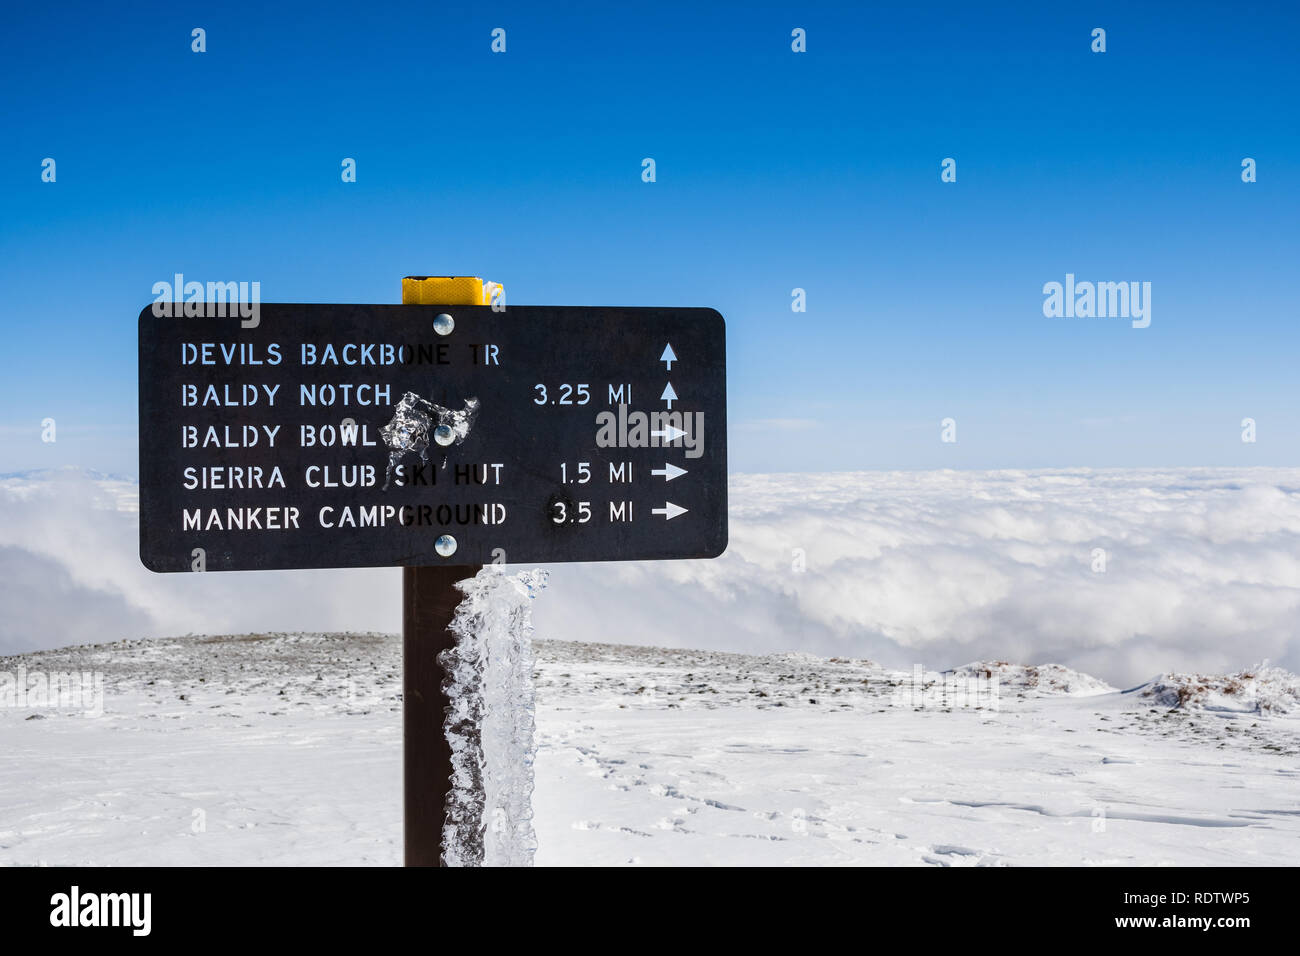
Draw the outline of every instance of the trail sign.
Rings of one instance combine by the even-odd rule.
[[[381,305],[260,304],[256,322],[230,317],[168,317],[146,306],[139,318],[141,559],[153,571],[228,570],[705,558],[720,555],[727,543],[725,332],[722,316],[710,309]]]

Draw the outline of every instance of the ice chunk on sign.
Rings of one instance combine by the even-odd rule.
[[[479,405],[478,398],[466,399],[462,410],[454,410],[430,402],[412,391],[404,393],[395,408],[393,419],[380,429],[380,435],[389,450],[389,460],[386,472],[384,490],[390,486],[394,470],[407,454],[418,454],[427,463],[430,442],[435,441],[443,447],[458,445],[467,437],[477,416]],[[447,465],[447,456],[443,455],[442,468]]]

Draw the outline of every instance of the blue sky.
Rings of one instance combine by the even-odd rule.
[[[732,470],[1296,464],[1300,164],[1296,8],[1290,5],[953,4],[858,6],[597,4],[536,8],[486,4],[445,11],[430,5],[101,5],[13,8],[0,39],[0,316],[5,342],[0,391],[0,472],[62,463],[135,474],[136,316],[159,279],[258,280],[264,301],[398,302],[402,274],[479,274],[504,282],[513,304],[713,306],[728,318]],[[1151,282],[1152,325],[1134,330],[1125,319],[1045,319],[1042,286],[1069,273],[1082,280]],[[40,442],[40,419],[57,419],[58,443]],[[190,52],[191,28],[207,30],[207,53]],[[940,442],[942,418],[957,419],[957,443]],[[1241,182],[1242,158],[1258,161],[1258,183]],[[57,183],[40,182],[42,158],[56,158]],[[1257,420],[1258,442],[1240,442],[1242,418]],[[492,28],[507,30],[507,53],[490,52]],[[340,181],[342,158],[357,159],[357,183]],[[944,157],[957,159],[957,183],[939,181]],[[1107,52],[1090,52],[1092,28],[1107,29]],[[808,53],[790,51],[792,28],[806,29]],[[790,311],[792,288],[807,290],[807,312]],[[642,158],[656,159],[657,182],[641,182]]]

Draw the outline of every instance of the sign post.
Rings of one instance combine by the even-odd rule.
[[[452,755],[444,730],[445,717],[450,704],[443,687],[444,673],[437,656],[454,645],[456,636],[448,629],[461,598],[456,582],[474,577],[481,566],[472,565],[410,566],[403,569],[403,720],[404,860],[406,867],[444,865],[443,844],[447,797],[451,788]],[[402,284],[402,304],[489,305],[491,292],[477,279],[459,277],[405,277]]]
[[[446,802],[452,774],[451,750],[444,732],[445,714],[450,703],[442,687],[443,671],[437,659],[440,652],[453,646],[456,637],[448,629],[461,598],[455,583],[477,574],[477,566],[444,566],[403,568],[403,711],[404,859],[407,866],[442,866]]]
[[[175,314],[161,300],[140,312],[140,560],[155,572],[403,566],[406,864],[440,865],[451,761],[444,728],[447,706],[438,654],[454,645],[448,626],[462,597],[455,585],[489,564],[712,558],[727,547],[725,326],[716,310],[697,308],[612,308],[493,305],[491,286],[476,279],[415,277],[403,280],[403,305],[261,303],[251,322],[207,305]]]

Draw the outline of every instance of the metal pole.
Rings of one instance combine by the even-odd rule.
[[[448,629],[462,596],[455,583],[474,576],[480,570],[477,566],[404,567],[403,573],[403,679],[404,773],[404,834],[406,866],[438,866],[443,864],[443,828],[446,820],[445,803],[450,788],[451,752],[443,729],[449,702],[442,688],[443,672],[436,655],[454,644],[455,637]]]

